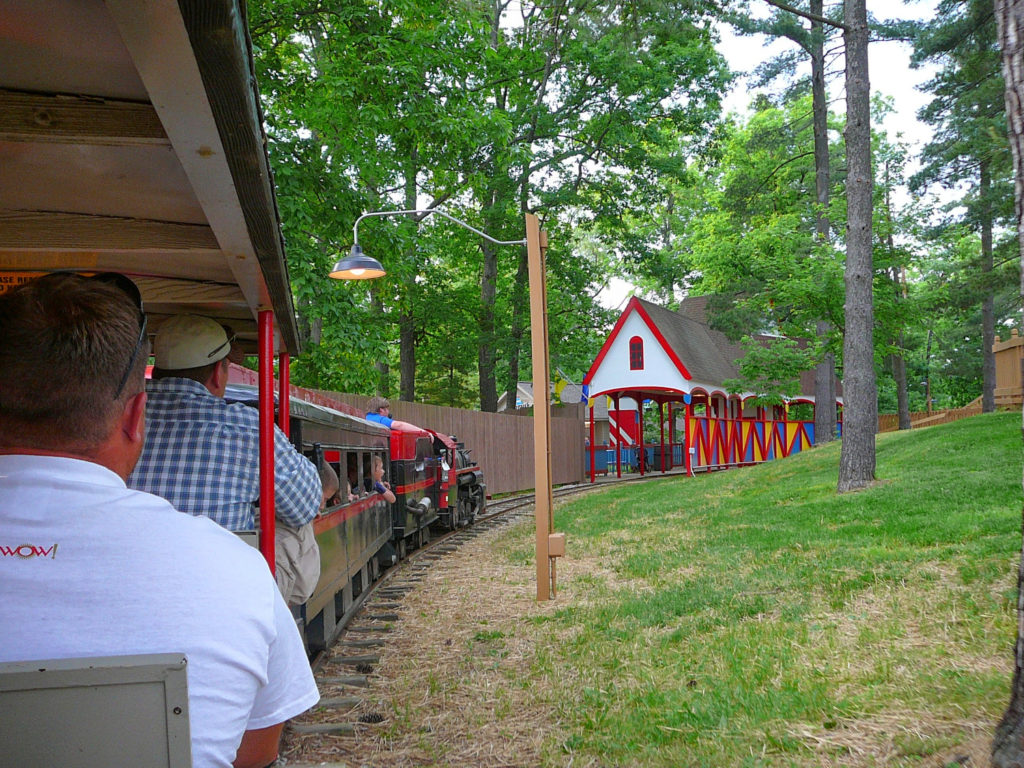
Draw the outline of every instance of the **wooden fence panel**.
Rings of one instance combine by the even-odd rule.
[[[453,435],[469,449],[483,471],[488,494],[501,494],[534,488],[534,434],[532,418],[523,418],[523,414],[490,413],[401,401],[391,401],[392,417],[444,434]],[[585,431],[584,410],[581,404],[553,408],[551,424],[552,475],[554,484],[559,485],[582,482],[584,478],[584,443]],[[325,397],[347,404],[364,414],[371,397],[321,391]]]
[[[962,408],[928,412],[914,412],[910,414],[912,429],[948,423],[961,419],[980,414],[981,410],[980,397],[969,405]],[[898,414],[883,414],[879,416],[878,433],[898,431]]]

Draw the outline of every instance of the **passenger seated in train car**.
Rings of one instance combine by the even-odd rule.
[[[338,474],[330,463],[324,462],[319,471],[323,490],[320,511],[324,511],[327,507],[334,506],[342,503],[340,492],[340,484]]]
[[[165,499],[127,488],[125,481],[140,456],[146,428],[144,378],[149,346],[139,292],[125,277],[116,285],[63,272],[36,279],[0,296],[0,533],[0,662],[184,652],[186,659],[193,768],[267,765],[275,759],[283,723],[317,703],[318,693],[296,625],[259,553],[209,520],[180,514]]]
[[[367,492],[380,494],[389,503],[395,503],[397,497],[392,490],[390,483],[384,480],[384,469],[382,457],[374,453],[371,462],[372,462],[371,477],[365,478],[364,482]]]
[[[350,500],[357,498],[362,494],[361,488],[359,480],[358,455],[351,452],[347,454],[347,477]]]
[[[319,580],[321,569],[320,554],[312,521],[298,528],[280,522],[275,528],[275,579],[283,596],[290,607],[299,606],[306,602],[313,593]],[[339,478],[329,463],[324,462],[318,471],[322,486],[321,511],[338,502]]]
[[[387,398],[381,397],[374,397],[369,401],[366,419],[395,430],[419,431],[423,429],[408,422],[392,419],[390,413],[390,403]]]
[[[232,350],[232,340],[215,320],[194,315],[179,315],[166,320],[158,330],[154,343],[155,366],[149,386],[146,412],[147,440],[138,464],[129,479],[129,487],[161,495],[182,512],[207,516],[230,531],[246,531],[255,529],[255,513],[259,497],[259,416],[257,410],[240,403],[226,403],[223,398],[227,384],[229,354]],[[321,499],[321,485],[316,467],[291,444],[283,432],[275,424],[275,514],[278,522],[298,529],[316,516]]]

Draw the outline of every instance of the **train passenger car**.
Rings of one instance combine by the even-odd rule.
[[[287,431],[293,444],[311,460],[330,464],[342,482],[339,497],[313,522],[321,555],[321,578],[310,600],[296,612],[309,649],[314,652],[331,643],[339,624],[353,609],[360,594],[387,568],[430,539],[432,527],[448,531],[471,523],[487,503],[481,468],[471,460],[470,451],[450,437],[425,429],[406,430],[390,429],[364,419],[359,410],[319,393],[293,386],[289,388]],[[255,372],[232,365],[226,397],[233,401],[256,406]],[[390,506],[372,489],[372,465],[379,457],[397,500]],[[280,401],[275,396],[275,415],[280,423]],[[259,537],[249,536],[254,545]]]
[[[309,650],[314,653],[327,647],[336,633],[338,625],[354,607],[356,598],[379,577],[381,569],[393,563],[388,547],[392,537],[392,510],[380,494],[364,492],[364,478],[370,477],[373,458],[378,457],[388,467],[389,429],[350,414],[293,396],[289,400],[289,439],[314,463],[327,462],[340,479],[340,491],[313,522],[320,554],[321,576],[310,599],[295,611]],[[258,393],[255,387],[232,383],[226,391],[226,399],[256,407]]]

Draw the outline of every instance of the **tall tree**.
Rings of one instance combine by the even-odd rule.
[[[264,88],[264,104],[271,155],[279,187],[292,281],[299,295],[300,318],[311,327],[314,344],[295,368],[300,380],[313,385],[389,391],[393,364],[397,362],[404,397],[414,398],[415,342],[422,334],[419,278],[425,266],[418,259],[416,221],[365,222],[361,233],[372,238],[375,251],[385,263],[389,275],[368,291],[365,285],[329,285],[323,278],[333,259],[348,248],[353,220],[364,211],[437,206],[463,191],[476,143],[496,135],[481,95],[466,86],[484,53],[478,41],[484,23],[471,5],[460,6],[458,15],[446,15],[447,6],[432,1],[392,0],[377,4],[326,4],[313,0],[253,0],[249,6],[257,71]],[[396,335],[400,343],[396,360],[390,351]],[[337,303],[358,311],[335,312]]]
[[[827,132],[828,112],[825,79],[825,32],[822,20],[823,0],[810,0],[810,10],[813,17],[810,22],[809,50],[811,59],[815,165],[816,213],[815,232],[819,244],[827,248],[831,239],[831,226],[828,216],[830,184],[829,148]],[[815,444],[822,444],[834,440],[836,436],[837,418],[836,410],[835,355],[827,346],[833,325],[825,318],[817,318],[815,329],[821,351],[821,359],[815,369]]]
[[[586,0],[562,0],[553,4],[499,0],[492,7],[491,49],[481,85],[493,110],[512,128],[505,140],[486,147],[472,184],[484,230],[506,240],[521,233],[522,214],[530,209],[551,219],[567,210],[584,210],[590,220],[619,216],[638,179],[656,175],[668,141],[677,156],[685,156],[691,146],[703,142],[718,116],[719,98],[727,76],[724,62],[714,50],[709,13],[712,4],[698,5],[678,0],[647,0],[594,5]],[[508,397],[513,398],[524,340],[527,270],[524,250],[505,268],[500,262],[508,251],[484,244],[481,280],[479,367],[481,409],[494,410],[500,380]],[[496,313],[500,308],[498,285],[508,275],[508,295],[514,299],[506,332],[499,330]]]
[[[793,337],[813,338],[818,320],[825,318],[837,328],[842,328],[842,291],[840,263],[833,252],[822,250],[814,232],[818,209],[815,202],[811,100],[805,97],[779,107],[763,99],[757,112],[743,125],[733,127],[723,146],[721,161],[708,170],[710,180],[703,194],[702,207],[689,227],[691,261],[699,271],[693,290],[712,295],[712,324],[734,339],[766,329]]]
[[[920,111],[920,117],[935,127],[935,136],[923,151],[924,168],[913,179],[915,186],[940,185],[957,195],[950,224],[965,223],[980,234],[980,251],[972,280],[979,288],[983,334],[982,344],[983,368],[982,411],[994,411],[995,365],[992,348],[995,338],[995,319],[994,230],[1010,213],[1011,194],[1004,113],[1004,88],[999,66],[995,23],[990,0],[942,0],[934,21],[922,26],[916,35],[914,61],[938,63],[941,69],[925,86],[934,99]]]
[[[1005,107],[1008,125],[1008,137],[1013,159],[1015,198],[1015,221],[1021,260],[1024,266],[1024,0],[995,0],[994,5],[998,34],[998,43],[1002,56],[1002,70],[1005,82]],[[1018,569],[1018,622],[1014,670],[1011,699],[1006,712],[996,729],[992,750],[992,763],[995,768],[1018,768],[1024,764],[1024,546]],[[1021,292],[1024,296],[1024,281]]]
[[[844,278],[846,292],[844,350],[844,422],[838,484],[838,492],[854,491],[873,482],[875,470],[875,433],[877,429],[877,391],[874,367],[873,322],[873,269],[872,250],[873,172],[871,160],[870,109],[870,90],[868,72],[868,30],[865,0],[846,0],[844,11],[845,31],[847,108],[845,138],[848,170],[846,187],[847,203],[846,263]]]
[[[827,34],[835,28],[830,23],[826,30],[823,0],[810,0],[805,12],[809,29],[795,21],[804,11],[795,7],[777,8],[768,20],[734,15],[730,18],[742,32],[786,38],[797,44],[810,61],[813,120],[816,211],[814,229],[818,243],[827,253],[831,239],[831,224],[828,217],[830,190],[830,164],[828,134],[828,101],[826,85],[825,43]],[[815,442],[821,445],[836,438],[836,379],[835,356],[829,347],[833,327],[827,318],[821,317],[815,320],[815,333],[818,339],[820,359],[815,368]],[[762,66],[762,71],[769,77],[782,72],[792,72],[795,62],[784,55]]]
[[[638,177],[655,177],[669,146],[679,157],[706,140],[709,125],[714,125],[726,76],[724,62],[714,50],[708,4],[655,0],[594,5],[586,0],[517,4],[501,0],[450,5],[408,0],[333,5],[311,0],[253,0],[253,38],[261,82],[267,82],[265,109],[281,189],[293,279],[305,300],[298,303],[321,340],[295,368],[304,375],[337,380],[332,360],[360,358],[365,372],[370,348],[390,377],[396,360],[388,344],[364,344],[365,336],[398,341],[402,393],[410,396],[421,377],[415,358],[419,345],[429,342],[433,303],[447,301],[423,276],[430,271],[425,253],[459,271],[475,270],[479,286],[470,337],[455,342],[476,347],[476,379],[447,370],[452,387],[477,383],[481,408],[494,410],[498,385],[515,386],[524,347],[526,282],[525,253],[473,239],[431,219],[418,233],[416,221],[362,224],[360,233],[384,259],[389,275],[372,290],[383,311],[374,313],[364,286],[323,286],[322,274],[347,238],[345,230],[363,210],[440,206],[500,240],[520,239],[525,211],[539,212],[550,230],[561,227],[561,219],[608,220],[622,214],[618,205]],[[549,292],[556,302],[562,285],[573,287],[578,318],[566,318],[566,327],[588,327],[595,316],[591,286],[595,275],[575,260],[558,256],[564,239],[549,250]],[[347,327],[328,305],[339,299],[359,312],[349,316],[378,318],[377,327]],[[448,240],[447,256],[427,242],[435,237]],[[446,358],[432,353],[423,359],[433,364]]]

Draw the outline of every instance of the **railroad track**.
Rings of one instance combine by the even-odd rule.
[[[289,733],[301,736],[319,735],[349,736],[384,720],[385,716],[373,709],[366,694],[372,680],[372,674],[387,644],[388,634],[401,619],[399,612],[408,593],[418,587],[427,571],[474,538],[532,517],[534,494],[528,493],[489,502],[486,514],[477,518],[474,525],[445,534],[414,551],[405,559],[385,572],[382,577],[358,598],[342,620],[338,635],[331,647],[313,658],[312,665],[322,699],[314,711],[288,723]],[[615,483],[564,486],[553,491],[556,498],[584,494]],[[616,482],[633,482],[661,477],[651,475],[644,478],[629,478]]]
[[[366,691],[370,684],[372,673],[382,654],[389,633],[400,619],[399,610],[405,597],[420,584],[426,571],[471,540],[488,532],[512,525],[530,516],[527,508],[533,497],[510,507],[509,500],[503,500],[469,527],[445,534],[413,552],[405,559],[391,568],[360,597],[331,647],[313,658],[312,665],[322,699],[313,712],[289,723],[289,730],[295,734],[351,735],[364,728],[384,720],[384,716],[366,705]]]

